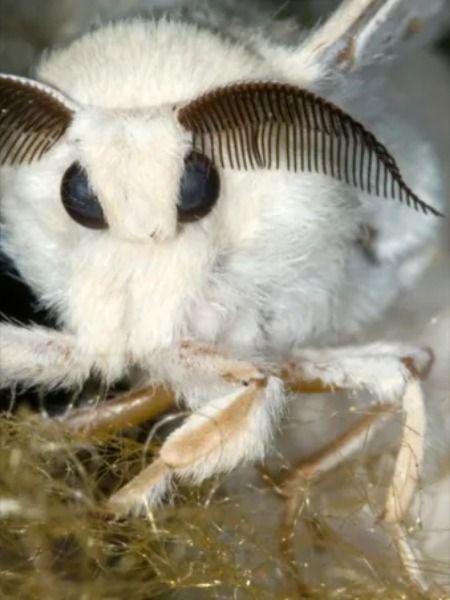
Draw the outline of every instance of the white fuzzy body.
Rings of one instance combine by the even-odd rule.
[[[363,339],[364,327],[378,319],[401,292],[409,287],[428,264],[438,244],[440,219],[414,211],[397,201],[370,196],[325,175],[265,169],[249,171],[218,168],[221,192],[212,211],[198,222],[180,224],[176,216],[180,182],[193,138],[176,117],[180,108],[218,87],[251,81],[287,83],[320,95],[363,123],[393,155],[408,186],[426,203],[441,211],[449,192],[429,128],[419,111],[406,111],[417,90],[404,84],[417,76],[414,59],[376,67],[394,42],[402,42],[414,15],[440,14],[443,2],[412,0],[347,0],[328,21],[290,47],[272,41],[264,34],[223,23],[227,34],[178,20],[131,20],[100,28],[42,59],[35,77],[52,96],[56,88],[71,110],[70,124],[61,139],[38,160],[29,165],[4,166],[0,170],[0,244],[44,306],[54,311],[62,331],[0,323],[0,387],[18,384],[76,387],[95,373],[109,384],[129,374],[136,385],[166,383],[193,413],[165,442],[156,461],[110,498],[109,507],[118,514],[157,503],[175,476],[199,481],[219,471],[229,471],[246,460],[264,459],[287,404],[285,389],[365,390],[383,404],[336,443],[336,451],[326,451],[317,471],[329,469],[364,446],[397,404],[404,412],[403,437],[386,494],[383,522],[397,524],[407,510],[420,477],[426,421],[419,377],[428,373],[431,353],[415,346],[383,340],[372,344]],[[66,212],[61,197],[61,182],[68,168],[77,161],[84,169],[109,226],[99,231],[80,226]],[[410,576],[422,585],[420,570],[410,559],[406,542],[398,548]],[[362,231],[373,232],[373,238],[362,244]],[[8,119],[8,80],[3,98]],[[5,130],[0,127],[0,159]]]
[[[275,357],[288,353],[293,347],[334,342],[360,331],[360,326],[378,317],[401,289],[410,283],[428,257],[427,247],[435,234],[438,220],[417,213],[393,201],[370,198],[322,175],[276,171],[221,171],[221,196],[213,212],[198,223],[177,227],[175,205],[187,141],[170,118],[170,106],[189,100],[215,87],[240,80],[282,80],[313,90],[319,86],[313,56],[306,60],[304,72],[280,68],[267,49],[260,55],[257,44],[232,41],[194,25],[164,21],[119,23],[94,32],[46,58],[38,68],[38,79],[55,87],[82,106],[64,139],[37,164],[1,170],[1,209],[4,226],[4,249],[47,307],[55,309],[62,327],[75,335],[80,353],[109,380],[119,378],[135,365],[159,379],[159,354],[186,338],[214,344],[247,357],[265,353]],[[427,202],[439,207],[443,194],[432,149],[410,122],[403,122],[395,105],[366,98],[350,104],[398,158],[408,184]],[[85,230],[69,218],[60,201],[60,182],[65,169],[77,159],[84,165],[102,204],[111,228],[104,232]],[[377,232],[374,248],[377,260],[370,261],[357,243],[361,225],[371,225]],[[336,93],[328,98],[344,106],[349,103],[345,89],[336,85]]]

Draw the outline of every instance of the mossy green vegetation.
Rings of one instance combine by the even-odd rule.
[[[299,525],[307,559],[295,568],[284,561],[278,550],[277,529],[269,525],[268,511],[281,510],[271,490],[261,482],[228,494],[226,480],[215,480],[200,488],[175,489],[172,501],[143,516],[118,520],[111,517],[103,508],[106,497],[132,476],[151,455],[143,457],[143,443],[129,435],[100,442],[90,441],[65,431],[54,421],[28,414],[0,418],[0,598],[7,600],[33,600],[39,598],[50,600],[142,600],[172,598],[219,599],[230,598],[287,600],[302,597],[348,599],[419,599],[425,596],[412,588],[394,560],[384,561],[373,554],[364,555],[328,524],[326,511],[333,510],[332,504],[320,503],[323,515],[312,509],[305,512]],[[360,509],[361,497],[344,490],[335,495],[335,511],[340,506],[347,520]],[[348,488],[351,472],[349,466],[319,491],[325,497],[340,479],[343,488]],[[305,489],[306,506],[314,502],[315,490]],[[428,597],[445,599],[445,595],[436,590]],[[446,570],[444,565],[432,565],[430,569]],[[308,587],[302,578],[307,572]],[[275,523],[279,515],[271,514]],[[330,585],[333,578],[339,585]]]

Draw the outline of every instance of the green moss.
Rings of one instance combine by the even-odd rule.
[[[300,597],[302,586],[295,569],[283,562],[273,531],[264,522],[264,503],[272,492],[263,486],[250,492],[260,498],[260,505],[249,515],[244,490],[231,497],[226,495],[220,481],[212,481],[204,487],[178,490],[176,501],[145,517],[114,520],[101,508],[104,499],[138,470],[142,459],[142,445],[128,436],[97,444],[69,435],[51,421],[25,415],[15,418],[3,417],[0,422],[0,598],[7,600],[53,600],[147,600],[151,598],[195,598],[292,599]],[[316,584],[310,588],[310,597],[323,599],[378,598],[421,598],[399,574],[398,565],[379,562],[372,557],[363,557],[335,531],[329,528],[319,512],[311,517],[308,528],[301,525],[301,540],[308,548],[308,555]],[[344,494],[338,500],[348,513],[352,500]],[[342,584],[329,588],[333,576]],[[318,565],[322,565],[323,585],[317,584],[322,575]],[[342,472],[337,478],[346,484]]]

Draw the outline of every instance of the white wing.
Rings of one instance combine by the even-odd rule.
[[[415,47],[423,45],[439,35],[450,23],[450,0],[343,0],[335,11],[308,35],[302,39],[297,47],[275,46],[260,40],[258,50],[282,71],[288,80],[295,81],[312,89],[326,81],[334,85],[344,84],[349,75],[356,74],[385,60],[403,55]]]
[[[393,54],[401,54],[409,48],[425,43],[438,34],[450,21],[450,2],[446,0],[344,0],[340,6],[324,24],[309,39],[310,49],[315,53],[323,68],[353,71],[368,66]]]

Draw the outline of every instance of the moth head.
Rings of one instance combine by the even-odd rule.
[[[89,108],[82,109],[76,116],[68,133],[68,138],[75,149],[76,163],[71,165],[63,178],[61,199],[66,209],[70,206],[72,192],[77,193],[77,181],[96,198],[104,213],[103,227],[123,239],[141,241],[155,240],[160,241],[172,238],[176,235],[179,223],[178,210],[185,170],[189,168],[190,136],[182,129],[174,118],[170,107],[140,110],[118,111]]]
[[[19,165],[42,160],[64,137],[72,157],[61,174],[60,199],[68,217],[80,226],[90,229],[108,230],[122,238],[134,240],[162,240],[174,237],[180,227],[202,219],[210,214],[219,199],[223,170],[277,170],[319,173],[376,196],[394,198],[424,212],[439,213],[419,199],[403,179],[395,160],[371,132],[338,107],[307,91],[288,84],[265,82],[240,83],[216,89],[186,103],[177,105],[116,110],[79,106],[48,86],[15,77],[0,76],[0,164]]]
[[[191,133],[183,127],[175,116],[173,106],[135,108],[128,110],[109,110],[98,107],[80,106],[52,88],[26,79],[11,77],[0,77],[0,165],[16,166],[42,162],[55,149],[64,143],[67,158],[60,175],[60,202],[65,218],[84,228],[94,230],[106,230],[123,239],[144,241],[168,239],[176,235],[180,225],[201,219],[211,211],[219,196],[220,180],[217,168],[207,156],[193,150]]]

